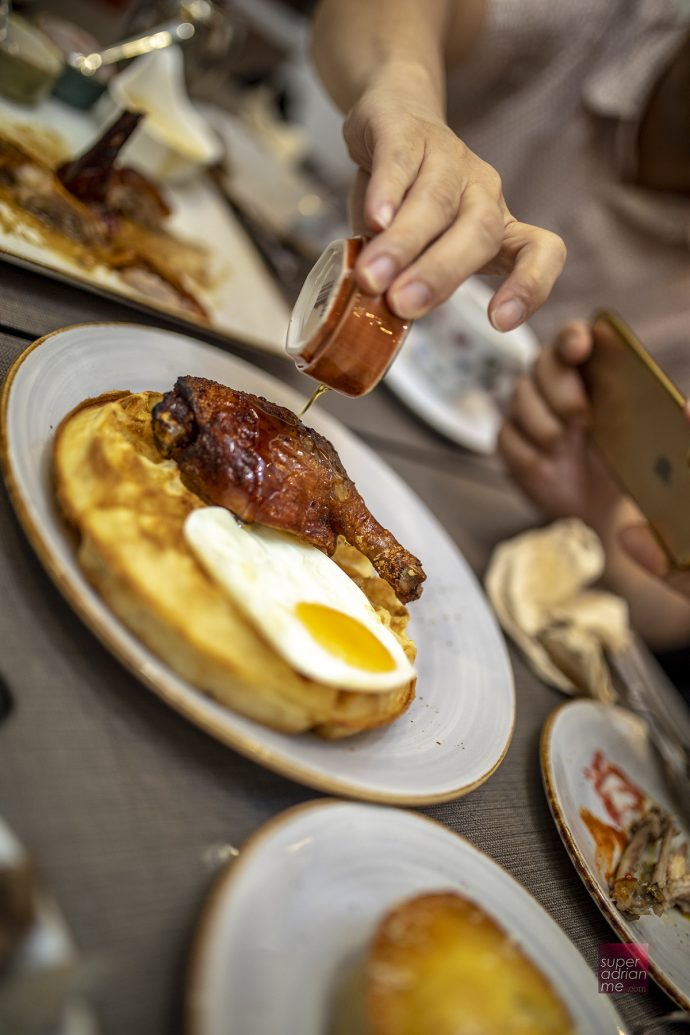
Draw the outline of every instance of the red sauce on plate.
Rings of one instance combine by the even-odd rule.
[[[625,812],[640,810],[643,804],[645,796],[643,792],[629,780],[625,773],[616,765],[607,761],[601,751],[595,751],[590,766],[584,770],[584,775],[592,781],[594,788],[610,818],[619,826],[623,826],[623,817]]]

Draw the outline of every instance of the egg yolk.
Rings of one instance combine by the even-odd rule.
[[[295,607],[296,616],[306,628],[312,637],[321,647],[351,666],[370,672],[387,672],[395,669],[395,662],[388,650],[363,624],[350,616],[328,606],[316,603],[300,602]]]

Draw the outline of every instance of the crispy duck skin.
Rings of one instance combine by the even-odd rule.
[[[141,121],[142,114],[125,111],[105,131],[88,151],[74,159],[60,165],[56,171],[57,178],[70,193],[87,204],[104,204],[116,160],[121,150]]]
[[[153,434],[162,455],[176,459],[184,483],[206,501],[228,508],[244,521],[257,522],[292,533],[332,555],[340,535],[365,555],[403,603],[418,598],[425,575],[418,559],[403,548],[371,515],[329,441],[301,422],[293,412],[259,397],[229,388],[200,377],[184,376],[153,410]]]
[[[137,170],[128,166],[118,166],[113,170],[108,183],[106,198],[107,209],[151,229],[159,229],[171,213],[171,209],[156,186],[147,177]]]
[[[63,187],[74,197],[85,204],[113,215],[132,219],[144,226],[154,229],[159,228],[170,214],[170,208],[158,189],[149,179],[136,169],[115,164],[121,150],[138,126],[143,116],[139,113],[124,111],[117,119],[85,153],[59,166],[55,173]]]

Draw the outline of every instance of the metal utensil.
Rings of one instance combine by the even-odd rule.
[[[92,76],[101,68],[121,61],[135,58],[157,50],[165,49],[175,43],[190,40],[196,33],[198,24],[203,25],[210,21],[214,10],[209,0],[184,0],[179,7],[179,20],[164,24],[152,31],[120,42],[102,50],[88,54],[74,53],[70,54],[67,59],[68,64],[86,76]],[[10,0],[0,0],[1,4]]]
[[[126,40],[97,52],[85,55],[77,53],[70,54],[67,59],[68,63],[84,75],[91,76],[103,67],[169,47],[174,43],[190,39],[197,32],[192,22],[181,22],[169,27],[163,27],[152,33]]]
[[[686,829],[690,832],[690,749],[683,736],[683,722],[675,721],[667,697],[663,695],[662,685],[664,677],[660,671],[652,676],[651,661],[643,658],[639,645],[635,644],[623,653],[609,656],[609,661],[616,677],[616,688],[619,692],[621,704],[642,719],[646,725],[650,742],[659,763],[676,810]]]

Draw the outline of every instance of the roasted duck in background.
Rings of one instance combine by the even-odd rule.
[[[85,267],[102,265],[116,272],[126,284],[144,299],[207,320],[206,311],[193,290],[205,278],[203,250],[166,232],[165,221],[172,211],[154,183],[134,168],[115,164],[122,148],[139,124],[142,114],[125,111],[84,154],[54,168],[16,141],[0,137],[0,198],[36,220],[48,245]]]
[[[105,202],[108,188],[117,158],[121,150],[141,121],[143,114],[128,111],[124,111],[105,131],[92,147],[82,155],[59,166],[56,171],[58,179],[69,192],[84,202],[101,204]]]
[[[148,178],[134,168],[114,165],[120,152],[139,125],[143,117],[141,113],[125,111],[105,131],[101,137],[82,155],[59,166],[55,173],[62,184],[73,196],[89,206],[102,206],[102,211],[130,218],[152,229],[160,229],[172,211],[158,189]]]
[[[339,535],[365,555],[403,603],[419,597],[425,577],[420,561],[399,544],[393,535],[375,520],[349,477],[329,440],[303,424],[292,411],[256,396],[199,377],[182,376],[153,411],[153,437],[164,456],[176,459],[185,486],[205,500],[229,509],[245,522],[257,522],[289,532],[333,555]]]

